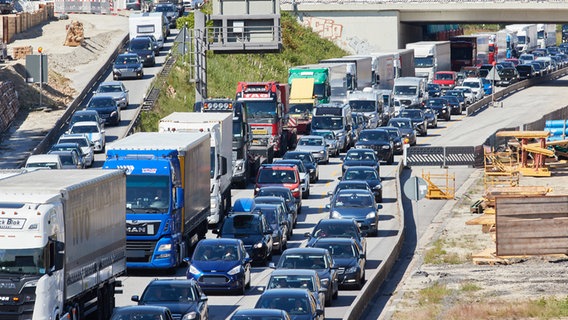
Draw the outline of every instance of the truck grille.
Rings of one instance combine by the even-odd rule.
[[[401,105],[411,105],[412,101],[407,99],[404,99],[400,100]]]
[[[127,241],[126,245],[127,255],[127,262],[149,262],[154,252],[157,241]]]

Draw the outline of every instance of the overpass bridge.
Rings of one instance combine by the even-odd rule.
[[[430,24],[479,24],[486,23],[491,24],[504,23],[508,24],[519,23],[568,23],[568,0],[541,0],[537,1],[521,0],[460,0],[456,1],[438,0],[281,0],[281,10],[292,13],[304,25],[310,27],[324,38],[330,39],[346,50],[355,53],[366,53],[404,48],[406,43],[422,40],[422,26]]]

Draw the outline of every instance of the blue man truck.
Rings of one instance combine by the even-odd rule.
[[[210,213],[210,134],[205,132],[193,133],[169,133],[141,132],[132,135],[108,145],[104,169],[123,169],[126,173],[126,242],[127,268],[138,269],[159,269],[170,270],[183,263],[183,258],[188,257],[190,248],[206,235],[208,224],[207,218]]]

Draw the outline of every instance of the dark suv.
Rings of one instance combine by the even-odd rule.
[[[394,161],[394,146],[392,141],[390,138],[388,131],[381,128],[375,129],[367,129],[363,130],[360,134],[359,141],[356,143],[355,148],[360,149],[370,149],[374,150],[378,160],[384,161],[388,164],[392,164]]]
[[[296,200],[298,207],[301,207],[302,196],[301,181],[298,169],[296,165],[282,164],[265,164],[260,167],[256,178],[256,182],[254,192],[255,196],[262,187],[269,186],[283,186],[288,188],[291,190],[292,194]]]
[[[155,56],[154,45],[151,39],[147,37],[142,37],[138,38],[130,39],[130,43],[128,47],[128,52],[137,54],[142,62],[144,67],[151,67],[155,66],[156,61],[155,60]]]

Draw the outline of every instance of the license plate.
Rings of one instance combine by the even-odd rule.
[[[252,129],[252,134],[257,135],[266,135],[268,131],[266,130],[268,129]]]
[[[261,145],[261,141],[257,139],[253,139],[252,141],[252,145]]]

